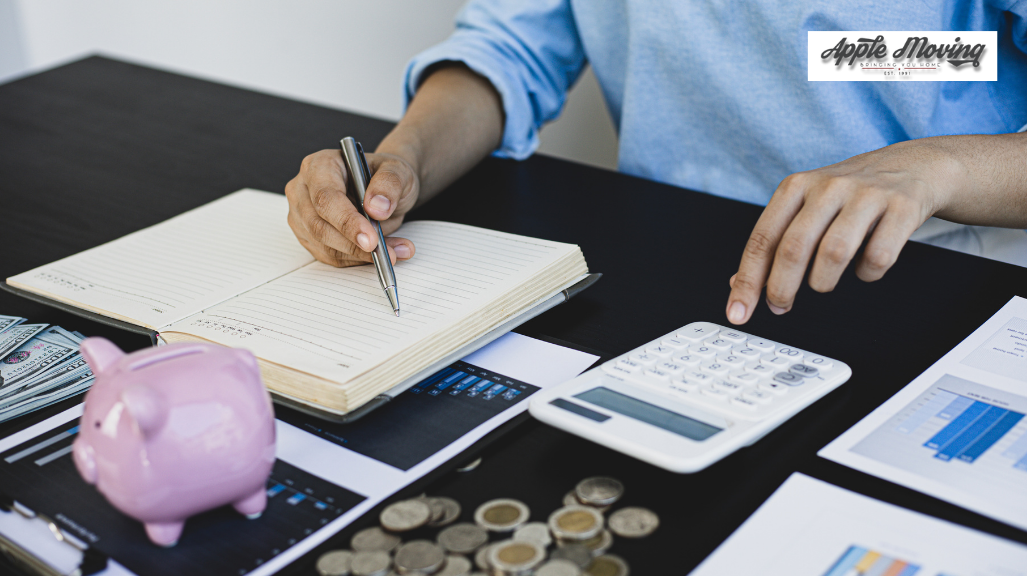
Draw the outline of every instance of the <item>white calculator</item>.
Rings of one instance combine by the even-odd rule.
[[[842,362],[712,323],[695,321],[555,387],[537,392],[531,398],[530,413],[541,421],[674,472],[697,472],[740,448],[754,443],[787,419],[850,379],[851,369]]]

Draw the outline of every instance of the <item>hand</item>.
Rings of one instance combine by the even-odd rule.
[[[350,266],[371,261],[371,253],[377,246],[377,232],[346,194],[347,170],[340,150],[323,150],[308,156],[303,160],[299,174],[286,185],[285,191],[289,204],[288,223],[299,241],[318,261],[337,267]],[[418,196],[419,182],[416,172],[409,162],[398,156],[378,153],[365,155],[372,175],[365,195],[364,206],[367,214],[380,222],[383,234],[387,236],[400,227],[406,212],[413,208]],[[393,263],[413,257],[416,248],[409,239],[386,237],[388,252]]]
[[[738,271],[730,280],[731,289],[727,309],[728,320],[735,324],[742,324],[749,320],[765,285],[767,304],[773,313],[782,314],[790,310],[811,258],[816,254],[808,279],[809,285],[818,292],[830,292],[865,239],[870,238],[856,266],[856,276],[865,281],[878,281],[894,263],[910,235],[948,202],[949,196],[966,186],[965,169],[943,147],[932,144],[932,138],[904,142],[861,155],[827,167],[790,175],[780,184],[757,223],[744,250]]]

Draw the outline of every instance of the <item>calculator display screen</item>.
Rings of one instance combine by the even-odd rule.
[[[604,387],[597,387],[582,393],[578,393],[575,397],[595,405],[647,423],[687,438],[697,441],[702,441],[720,432],[721,428],[696,420],[609,389]]]

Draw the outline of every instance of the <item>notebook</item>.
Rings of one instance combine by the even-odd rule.
[[[326,418],[343,421],[415,383],[419,377],[487,343],[595,281],[578,246],[439,221],[408,221],[395,234],[414,241],[416,256],[395,266],[402,313],[395,317],[370,265],[338,269],[315,261],[294,237],[286,221],[289,206],[284,195],[246,189],[116,240],[7,279],[7,285],[18,293],[157,333],[166,342],[205,341],[251,350],[258,357],[265,383],[278,400]]]

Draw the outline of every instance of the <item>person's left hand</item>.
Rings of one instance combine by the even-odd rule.
[[[856,276],[865,281],[879,280],[895,262],[903,246],[913,232],[946,203],[954,190],[959,190],[965,171],[960,163],[929,139],[903,142],[861,155],[824,168],[792,174],[782,181],[758,221],[744,250],[738,272],[730,278],[731,291],[727,307],[727,317],[733,324],[744,324],[751,316],[765,285],[767,306],[777,315],[790,310],[811,258],[816,253],[808,279],[809,285],[818,292],[830,292],[865,239],[870,238],[856,266]]]

